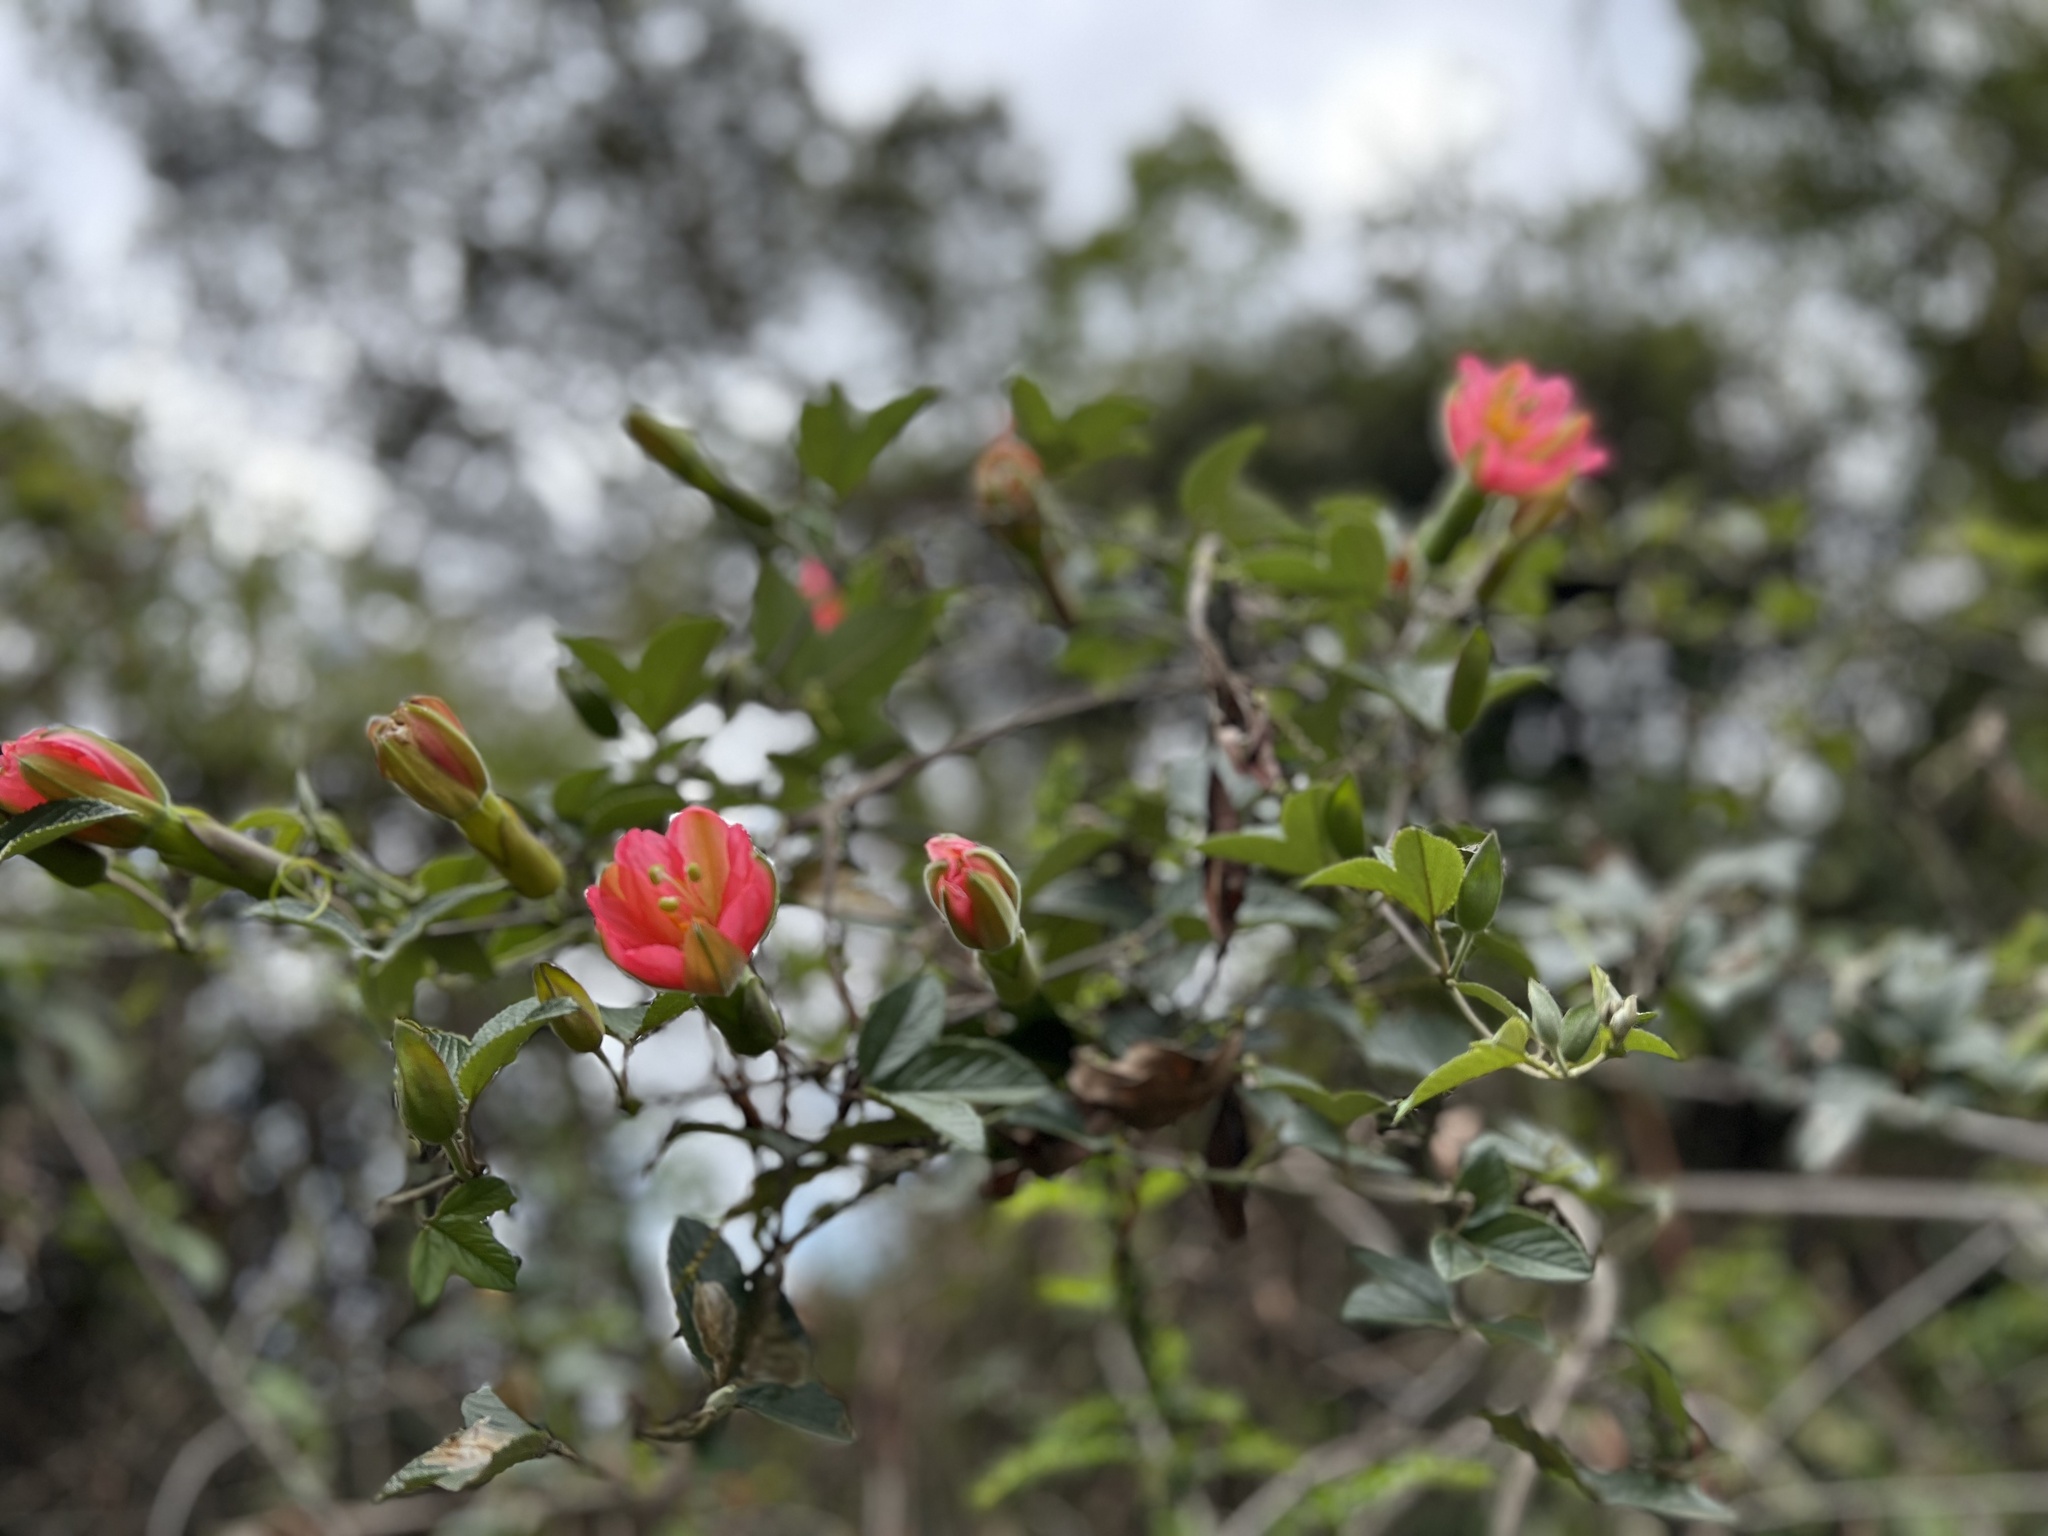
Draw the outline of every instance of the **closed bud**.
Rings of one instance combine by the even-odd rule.
[[[589,1054],[600,1050],[604,1034],[602,1015],[587,991],[570,973],[555,964],[543,962],[535,966],[533,978],[536,997],[543,1003],[565,999],[575,1004],[575,1011],[549,1020],[550,1026],[565,1046],[578,1053]]]
[[[1602,1022],[1598,1009],[1592,1003],[1582,1003],[1565,1012],[1560,1031],[1559,1056],[1567,1065],[1576,1064],[1586,1057],[1596,1042]]]
[[[697,1004],[737,1055],[756,1056],[772,1050],[786,1035],[786,1025],[766,986],[757,973],[749,970],[726,995],[698,994]]]
[[[421,696],[408,699],[389,715],[373,717],[366,729],[382,775],[421,807],[434,814],[457,821],[474,814],[491,791],[487,767],[452,708],[439,698]]]
[[[460,1124],[461,1103],[449,1069],[422,1029],[410,1020],[398,1020],[393,1039],[396,1060],[396,1093],[401,1119],[408,1133],[424,1144],[441,1145],[453,1139]]]
[[[972,472],[973,493],[978,504],[996,519],[1006,521],[1036,514],[1038,493],[1045,477],[1042,462],[1036,452],[1018,436],[1007,432],[990,443],[975,461]]]
[[[168,793],[154,770],[137,754],[97,734],[72,727],[44,727],[0,745],[0,815],[17,815],[52,800],[80,798],[97,800],[134,812],[134,819],[116,819],[79,831],[78,839],[119,847],[138,847],[168,808]]]
[[[925,846],[930,861],[923,875],[926,893],[956,939],[965,947],[986,953],[1010,950],[1022,937],[1020,881],[999,853],[955,834],[932,837]]]

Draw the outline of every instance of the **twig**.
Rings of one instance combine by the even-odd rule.
[[[1400,1391],[1385,1416],[1361,1431],[1310,1448],[1289,1469],[1272,1477],[1239,1506],[1220,1527],[1215,1536],[1263,1536],[1318,1487],[1386,1457],[1412,1436],[1413,1427],[1427,1420],[1469,1382],[1489,1352],[1485,1340],[1476,1334],[1463,1337],[1446,1349]]]
[[[259,1453],[324,1536],[340,1536],[330,1518],[332,1496],[322,1476],[247,1388],[247,1362],[232,1358],[209,1318],[186,1289],[182,1279],[148,1240],[149,1220],[97,1122],[43,1062],[31,1056],[24,1075],[33,1098],[57,1130],[92,1187],[152,1295],[166,1315],[183,1348],[204,1377],[227,1416]]]
[[[1890,1477],[1769,1489],[1742,1500],[1743,1529],[1761,1531],[1813,1525],[1951,1518],[1966,1515],[1990,1518],[2048,1512],[2048,1473],[2003,1472],[1971,1475]]]
[[[184,1536],[194,1507],[214,1476],[250,1442],[233,1417],[226,1415],[204,1426],[181,1446],[161,1479],[145,1520],[143,1536]]]
[[[2038,1222],[2048,1218],[2048,1191],[2020,1185],[1977,1184],[1946,1180],[1751,1173],[1698,1173],[1682,1175],[1668,1182],[1634,1186],[1630,1193],[1647,1202],[1699,1214],[1826,1217],[1842,1219],[1948,1221],[1976,1224],[1995,1221]]]
[[[792,814],[790,827],[821,825],[866,799],[887,792],[940,759],[969,753],[1011,734],[1093,712],[1153,698],[1192,692],[1202,685],[1198,673],[1180,669],[1139,679],[1108,691],[1047,700],[991,724],[964,731],[933,750],[908,754],[876,769],[823,802]]]
[[[2008,1228],[1997,1223],[1985,1225],[1860,1318],[1815,1357],[1776,1396],[1767,1409],[1729,1449],[1732,1455],[1755,1474],[1838,1390],[1898,1340],[1936,1314],[2009,1255],[2015,1242]]]
[[[1529,1424],[1541,1434],[1554,1432],[1591,1369],[1594,1359],[1611,1336],[1619,1315],[1621,1284],[1619,1264],[1611,1253],[1602,1253],[1587,1286],[1578,1332],[1557,1359],[1529,1413]],[[1488,1526],[1489,1536],[1518,1536],[1539,1472],[1532,1457],[1518,1453],[1501,1478]],[[1559,1192],[1556,1203],[1590,1249],[1598,1247],[1598,1224],[1590,1209],[1576,1197]]]
[[[136,899],[164,922],[174,945],[180,953],[196,953],[196,945],[180,914],[144,882],[119,869],[110,868],[105,877],[107,883]]]

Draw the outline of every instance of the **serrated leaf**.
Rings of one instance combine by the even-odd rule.
[[[436,1211],[436,1218],[482,1218],[510,1209],[518,1198],[507,1182],[495,1176],[484,1175],[460,1183],[443,1197]]]
[[[856,1063],[864,1081],[886,1087],[904,1067],[938,1040],[945,1026],[945,996],[943,984],[927,971],[897,986],[877,1000],[860,1029],[856,1045]]]
[[[947,1038],[938,1040],[892,1073],[886,1086],[893,1094],[914,1093],[940,1094],[982,1105],[1019,1104],[1038,1097],[1051,1090],[1051,1084],[1031,1062],[1012,1048],[992,1040],[969,1038]]]
[[[981,1153],[986,1151],[986,1131],[979,1114],[974,1106],[961,1097],[941,1092],[874,1090],[870,1096],[928,1126],[950,1144],[963,1151]]]
[[[452,1269],[451,1243],[428,1227],[422,1227],[416,1235],[409,1254],[409,1283],[419,1307],[425,1309],[435,1305],[443,1293]]]
[[[446,1243],[445,1264],[451,1271],[479,1289],[502,1291],[514,1291],[522,1261],[502,1244],[490,1230],[487,1220],[480,1216],[443,1216],[437,1212],[424,1229]]]
[[[465,1427],[394,1473],[375,1497],[379,1500],[432,1489],[458,1491],[481,1486],[513,1466],[549,1454],[550,1436],[513,1413],[490,1387],[481,1388],[463,1399],[462,1410]]]
[[[1492,1073],[1514,1067],[1526,1060],[1524,1055],[1492,1042],[1480,1041],[1427,1075],[1397,1107],[1393,1122],[1397,1124],[1416,1107],[1452,1090]]]
[[[1670,1042],[1651,1032],[1638,1027],[1629,1031],[1622,1043],[1626,1053],[1648,1053],[1676,1061],[1684,1060],[1682,1054]]]
[[[387,963],[408,944],[421,937],[432,924],[451,916],[467,904],[480,898],[505,894],[508,888],[501,878],[458,886],[432,895],[414,907],[387,935],[378,958],[379,963]]]
[[[111,821],[136,819],[132,811],[100,801],[81,798],[48,801],[0,822],[0,860],[30,854],[75,832]]]
[[[242,914],[247,918],[274,921],[302,927],[335,938],[354,953],[372,959],[379,958],[379,950],[353,921],[331,902],[314,902],[296,898],[282,898],[252,903]]]
[[[479,1027],[468,1043],[468,1051],[457,1071],[456,1083],[466,1101],[474,1101],[492,1079],[514,1060],[525,1044],[552,1019],[566,1017],[576,1012],[577,1002],[570,998],[554,998],[545,1002],[527,997],[506,1008]]]
[[[1560,1445],[1532,1427],[1521,1413],[1503,1414],[1483,1411],[1479,1415],[1491,1426],[1496,1436],[1505,1443],[1532,1456],[1540,1470],[1585,1494],[1589,1494],[1578,1464]]]
[[[716,618],[684,615],[665,624],[649,641],[637,670],[634,695],[625,701],[651,730],[659,732],[706,690],[705,668],[708,657],[728,632],[724,622]]]
[[[1357,1257],[1373,1272],[1374,1278],[1355,1288],[1346,1299],[1341,1315],[1346,1323],[1386,1327],[1455,1327],[1451,1291],[1435,1269],[1395,1255],[1360,1249]]]
[[[1515,1277],[1545,1283],[1580,1283],[1590,1278],[1594,1267],[1592,1258],[1573,1233],[1532,1211],[1511,1209],[1480,1222],[1466,1224],[1461,1233],[1484,1257],[1490,1267]]]
[[[737,1389],[738,1405],[774,1422],[838,1443],[850,1443],[856,1438],[844,1404],[815,1380],[792,1386],[777,1381],[748,1382]]]

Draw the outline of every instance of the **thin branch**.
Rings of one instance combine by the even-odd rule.
[[[1415,1426],[1427,1420],[1471,1380],[1487,1356],[1488,1346],[1481,1336],[1470,1333],[1441,1352],[1399,1392],[1384,1416],[1364,1429],[1311,1448],[1286,1470],[1272,1477],[1239,1506],[1219,1528],[1215,1536],[1263,1536],[1318,1487],[1388,1457],[1411,1437]]]
[[[1529,1413],[1529,1424],[1541,1434],[1554,1433],[1589,1373],[1595,1358],[1610,1338],[1619,1316],[1621,1285],[1619,1264],[1612,1253],[1601,1253],[1586,1289],[1579,1328],[1569,1345],[1560,1353]],[[1532,1457],[1518,1453],[1501,1478],[1488,1526],[1489,1536],[1518,1536],[1539,1473]],[[1576,1197],[1559,1192],[1556,1203],[1590,1249],[1598,1249],[1598,1223],[1590,1209]]]
[[[1777,1452],[1840,1388],[1899,1340],[1942,1310],[1967,1288],[2006,1259],[2015,1243],[2007,1227],[1993,1222],[1981,1228],[1865,1314],[1809,1362],[1779,1393],[1747,1433],[1730,1446],[1731,1455],[1753,1471],[1767,1464]]]
[[[1845,1526],[1916,1519],[1951,1520],[1964,1515],[1992,1519],[2002,1516],[2048,1513],[2048,1473],[2001,1472],[1974,1475],[1889,1477],[1768,1489],[1743,1500],[1743,1529],[1763,1531],[1824,1524]]]
[[[249,1362],[234,1357],[177,1273],[150,1242],[148,1218],[97,1122],[43,1062],[31,1057],[24,1076],[32,1096],[63,1139],[90,1184],[151,1293],[167,1317],[180,1342],[225,1412],[324,1536],[340,1536],[330,1518],[332,1496],[322,1476],[247,1387]]]
[[[1635,1186],[1631,1193],[1646,1202],[1698,1214],[1792,1217],[1796,1216],[1895,1221],[1911,1220],[1976,1224],[1998,1221],[2033,1223],[2048,1221],[2048,1192],[2031,1186],[1972,1183],[1946,1180],[1753,1173],[1686,1173],[1668,1182]]]

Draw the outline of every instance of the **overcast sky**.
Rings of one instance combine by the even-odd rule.
[[[1357,289],[1351,222],[1421,184],[1459,176],[1482,193],[1539,209],[1630,185],[1639,130],[1672,121],[1684,103],[1690,48],[1672,0],[859,0],[748,0],[802,43],[826,108],[862,124],[883,118],[920,88],[963,100],[998,95],[1040,157],[1055,231],[1071,237],[1117,213],[1127,152],[1196,112],[1226,133],[1258,184],[1293,205],[1305,219],[1305,249],[1290,268],[1300,301],[1345,302]],[[0,4],[0,259],[27,245],[47,249],[59,271],[36,288],[39,383],[142,420],[146,468],[160,504],[203,500],[243,546],[311,538],[339,551],[369,535],[381,497],[374,467],[326,441],[314,411],[199,369],[175,273],[149,258],[150,181],[124,131],[68,88],[10,9]],[[762,344],[857,379],[862,371],[826,317],[799,316]]]

